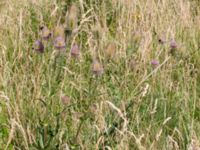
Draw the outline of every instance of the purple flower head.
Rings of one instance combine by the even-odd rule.
[[[65,39],[63,37],[59,36],[56,38],[55,37],[54,43],[54,47],[59,50],[61,50],[65,48],[66,46]]]
[[[44,47],[43,43],[39,40],[36,40],[33,47],[34,50],[40,53],[43,53],[44,51]]]
[[[159,65],[159,61],[155,60],[153,60],[152,59],[151,64],[153,67],[157,67]]]
[[[171,40],[170,43],[171,50],[172,49],[176,49],[178,46],[175,40]]]
[[[77,44],[74,44],[71,49],[71,56],[75,58],[78,58],[80,54],[80,50]]]

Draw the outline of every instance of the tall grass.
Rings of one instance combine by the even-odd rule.
[[[200,129],[200,76],[199,72],[200,62],[200,5],[198,0],[93,0],[17,0],[1,0],[0,5],[0,149],[87,149],[118,149],[122,150],[129,149],[154,150],[158,149],[169,150],[199,149]],[[53,37],[47,41],[43,40],[44,48],[44,53],[39,53],[31,49],[37,39],[41,39],[40,30],[40,25],[44,25],[52,31],[58,26],[63,25],[67,43],[65,50],[61,55],[53,46]],[[74,58],[70,55],[70,51],[76,42],[81,54]]]

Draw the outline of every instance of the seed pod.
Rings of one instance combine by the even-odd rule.
[[[74,44],[71,49],[71,56],[75,58],[78,58],[80,54],[80,50],[77,44]]]
[[[59,50],[61,50],[65,49],[66,45],[65,40],[63,37],[59,36],[55,38],[54,43],[54,47]]]
[[[44,46],[42,42],[43,41],[37,40],[36,40],[33,47],[34,50],[40,53],[43,53],[44,51]]]
[[[41,33],[40,32],[41,36],[44,40],[48,40],[51,36],[51,32],[46,26],[42,26],[40,27]]]
[[[110,58],[114,57],[114,56],[116,52],[116,44],[113,42],[112,42],[108,44],[106,49],[105,52],[106,56]]]
[[[101,64],[96,60],[93,61],[92,70],[95,75],[102,75],[103,73],[103,68]]]

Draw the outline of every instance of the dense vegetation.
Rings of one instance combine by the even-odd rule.
[[[65,150],[88,149],[104,150],[108,149],[125,150],[131,149],[148,150],[182,150],[186,149],[195,150],[200,149],[199,141],[200,137],[200,74],[199,70],[200,64],[200,2],[195,0],[83,0],[0,0],[0,149],[39,149],[52,150],[61,149]]]

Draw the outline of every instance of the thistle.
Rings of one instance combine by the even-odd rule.
[[[170,48],[174,50],[175,48],[176,50],[178,46],[175,40],[171,40],[170,43]]]
[[[56,38],[55,38],[54,42],[54,46],[56,49],[61,50],[65,49],[66,45],[65,40],[63,37],[59,36]]]
[[[50,30],[45,26],[42,26],[40,27],[41,33],[40,32],[41,36],[44,40],[48,40],[51,36],[52,35]]]
[[[78,58],[80,54],[80,50],[77,44],[73,44],[72,49],[71,47],[71,52],[70,52],[72,57],[77,58]]]
[[[155,69],[159,64],[159,61],[155,60],[153,60],[152,59],[151,64]]]
[[[38,52],[41,53],[45,52],[44,51],[44,46],[42,42],[43,41],[37,40],[36,40],[33,46],[33,49]]]
[[[92,66],[92,71],[95,75],[99,75],[98,76],[103,74],[103,66],[96,60],[94,60]]]
[[[173,56],[175,54],[178,47],[178,46],[175,40],[171,40],[170,42],[170,46],[171,50],[170,48],[170,52]]]
[[[78,9],[76,5],[74,3],[72,6],[71,4],[71,8],[70,6],[68,13],[67,11],[66,19],[66,23],[67,27],[73,30],[73,29],[77,27],[78,17]]]

